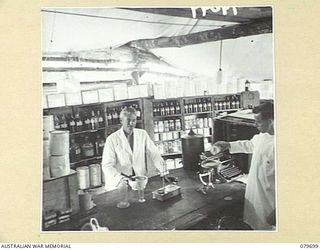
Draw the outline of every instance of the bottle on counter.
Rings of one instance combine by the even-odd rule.
[[[154,117],[158,115],[157,111],[157,107],[155,103],[153,103],[153,115]]]
[[[87,158],[92,157],[95,155],[95,152],[93,143],[89,141],[89,137],[87,136],[85,136],[84,143],[82,145],[81,150],[82,148],[82,153],[83,157]]]
[[[70,145],[70,162],[77,162],[81,160],[81,149],[78,143],[76,143],[74,138],[71,138]]]

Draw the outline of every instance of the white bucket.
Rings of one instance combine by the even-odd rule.
[[[54,120],[53,115],[49,115],[47,116],[43,116],[43,131],[45,132],[49,132],[54,130]]]
[[[69,154],[69,131],[54,131],[50,132],[50,151],[51,155],[60,156],[66,155]]]
[[[50,148],[50,141],[48,140],[43,140],[43,167],[45,168],[49,168],[49,164]]]
[[[91,164],[90,166],[89,164],[90,180],[90,185],[94,187],[102,185],[101,184],[101,168],[99,164]]]
[[[90,179],[89,168],[86,166],[82,166],[84,167],[79,167],[76,169],[77,173],[79,189],[86,189],[90,187]]]
[[[54,177],[58,177],[66,175],[70,173],[70,164],[69,155],[64,155],[62,156],[50,156],[50,160],[49,161],[51,176]]]

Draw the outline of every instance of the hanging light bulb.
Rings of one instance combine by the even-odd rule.
[[[217,73],[217,84],[221,84],[223,80],[222,64],[222,40],[220,40],[220,50],[219,65],[219,69]]]

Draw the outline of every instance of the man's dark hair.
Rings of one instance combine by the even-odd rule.
[[[258,106],[254,107],[253,112],[255,114],[256,114],[260,113],[262,118],[263,119],[265,120],[270,119],[274,120],[274,106],[272,102],[266,102],[264,103],[263,103]]]

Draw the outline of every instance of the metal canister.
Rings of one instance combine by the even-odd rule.
[[[202,135],[198,135],[194,133],[191,129],[188,135],[182,137],[182,158],[183,166],[185,169],[194,170],[198,170],[198,165],[200,161],[200,154],[204,152],[204,138]]]

